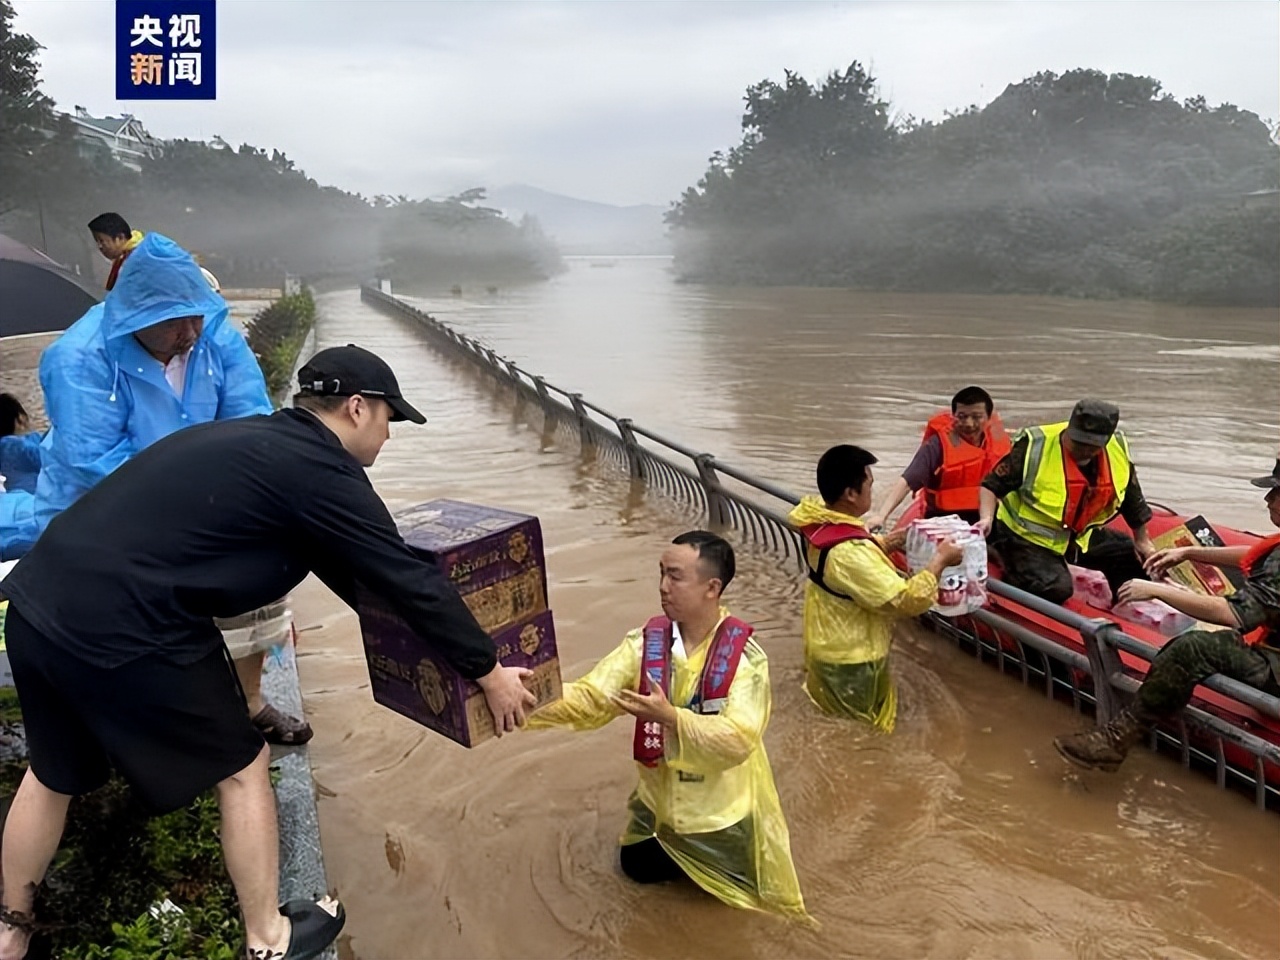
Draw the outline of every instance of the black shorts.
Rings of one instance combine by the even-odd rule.
[[[81,795],[104,785],[113,766],[148,807],[159,813],[181,808],[212,787],[251,764],[265,743],[250,721],[241,687],[222,646],[191,665],[179,665],[148,655],[116,668],[99,668],[62,650],[33,627],[10,603],[5,626],[6,644],[26,733],[31,769],[41,784],[60,794]]]

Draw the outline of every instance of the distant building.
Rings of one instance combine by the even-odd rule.
[[[152,136],[137,118],[128,113],[120,117],[95,118],[85,108],[77,105],[70,119],[76,129],[77,139],[82,143],[82,152],[86,155],[91,155],[105,147],[114,160],[140,173],[142,159],[158,156],[162,148],[162,141]]]

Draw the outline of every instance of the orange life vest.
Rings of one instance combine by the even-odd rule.
[[[1255,565],[1273,550],[1280,546],[1280,534],[1276,534],[1258,541],[1241,560],[1240,568],[1246,577],[1250,576]],[[1270,640],[1272,632],[1269,627],[1264,626],[1256,629],[1243,636],[1248,645],[1263,645],[1272,646]]]
[[[982,446],[975,445],[960,437],[954,428],[954,417],[949,411],[942,411],[928,421],[922,439],[922,443],[935,435],[939,438],[942,452],[942,463],[936,474],[936,488],[926,488],[925,494],[928,511],[933,514],[940,514],[980,510],[980,483],[1002,458],[1010,452],[1011,444],[998,415],[993,413],[984,429]]]
[[[1083,532],[1095,518],[1106,511],[1115,495],[1109,460],[1105,452],[1096,458],[1098,473],[1096,482],[1091,484],[1075,460],[1064,452],[1063,460],[1065,467],[1068,495],[1063,517],[1064,524],[1076,534]]]

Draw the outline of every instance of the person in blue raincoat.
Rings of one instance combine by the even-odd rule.
[[[42,354],[39,372],[50,428],[41,445],[41,466],[34,493],[0,494],[0,560],[23,557],[52,520],[110,473],[154,442],[189,425],[273,412],[261,368],[241,332],[228,320],[228,303],[213,289],[190,253],[166,236],[151,232],[132,251],[120,270],[118,282],[103,302],[92,307]],[[290,731],[282,742],[305,742],[310,728],[262,703],[259,691],[263,654],[259,652],[236,663],[255,715],[267,711],[273,727],[283,725]]]
[[[33,494],[40,466],[40,447],[42,435],[30,431],[30,418],[18,397],[9,393],[0,393],[0,491],[24,491]]]
[[[272,412],[262,373],[242,334],[228,320],[228,305],[208,284],[191,255],[168,237],[151,233],[134,250],[121,271],[119,282],[103,303],[96,304],[42,354],[39,372],[51,428],[42,443],[41,470],[33,496],[5,498],[0,510],[0,556],[10,560],[24,555],[50,521],[116,468],[157,440],[190,424]]]

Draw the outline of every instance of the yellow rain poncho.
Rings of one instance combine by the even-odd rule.
[[[729,905],[807,918],[791,856],[789,834],[762,739],[771,708],[767,658],[757,643],[748,640],[721,713],[707,716],[677,708],[677,727],[666,736],[666,756],[653,768],[636,763],[641,778],[627,805],[632,815],[620,841],[623,846],[656,837],[665,851],[700,887]],[[636,629],[584,677],[564,686],[562,699],[537,710],[527,722],[530,729],[565,727],[577,730],[594,730],[625,714],[612,699],[619,691],[637,689],[641,667],[643,630]],[[688,706],[695,694],[714,632],[687,658],[680,643],[672,651],[671,702],[678,708]],[[721,607],[721,620],[729,613]]]
[[[849,715],[890,733],[895,723],[897,699],[888,664],[893,620],[917,616],[927,611],[937,598],[938,584],[936,577],[926,570],[906,578],[873,542],[853,539],[830,548],[822,578],[829,588],[852,599],[834,596],[811,581],[805,586],[804,631],[806,670],[805,688],[813,702],[826,713]],[[861,519],[830,509],[819,497],[807,496],[789,513],[788,521],[797,529],[819,523],[862,525]],[[807,560],[811,568],[816,565],[818,551],[807,546]]]

